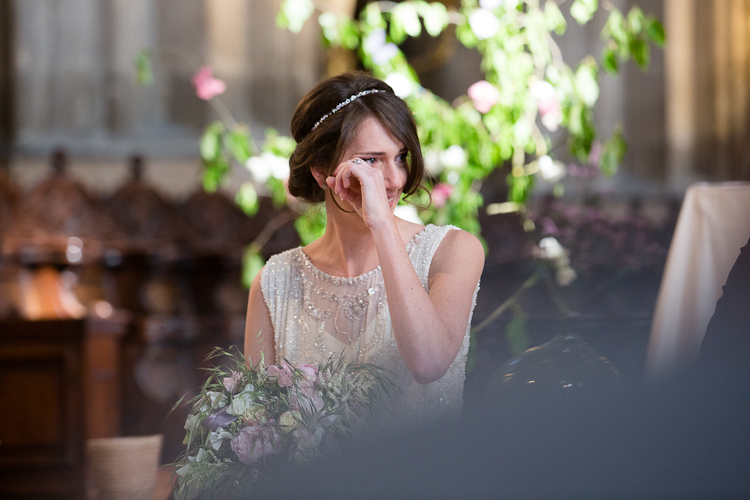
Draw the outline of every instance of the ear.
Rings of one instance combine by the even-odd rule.
[[[310,167],[311,173],[320,187],[324,189],[328,186],[327,185],[326,180],[328,176],[327,176],[323,167],[318,166]]]

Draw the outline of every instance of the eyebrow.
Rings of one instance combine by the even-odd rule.
[[[382,156],[385,156],[386,152],[358,152],[357,155]],[[402,148],[398,153],[399,155],[404,153],[408,153],[408,149],[406,148]]]

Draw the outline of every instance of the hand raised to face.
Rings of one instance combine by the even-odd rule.
[[[337,166],[332,175],[326,178],[326,183],[334,196],[338,195],[342,201],[349,205],[362,217],[369,228],[393,217],[393,211],[399,200],[408,175],[407,151],[401,142],[396,139],[374,118],[368,118],[361,125],[355,140],[345,155],[346,160]]]

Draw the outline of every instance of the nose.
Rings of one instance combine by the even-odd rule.
[[[402,188],[406,180],[406,170],[394,160],[392,159],[384,162],[383,174],[385,185],[387,189],[398,189]]]

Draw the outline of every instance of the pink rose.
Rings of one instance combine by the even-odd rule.
[[[293,385],[292,378],[292,369],[284,359],[279,364],[279,366],[273,365],[268,366],[267,371],[268,378],[272,380],[277,380],[280,387],[287,387]]]
[[[241,429],[234,438],[230,442],[231,448],[241,462],[247,465],[251,465],[265,455],[278,454],[281,450],[281,437],[277,431],[271,427],[249,426]]]
[[[471,99],[474,106],[480,113],[488,113],[494,105],[498,102],[500,95],[496,87],[492,84],[484,80],[480,80],[469,87],[468,94]]]
[[[214,78],[212,74],[212,70],[207,66],[203,66],[192,78],[192,83],[196,90],[196,94],[200,99],[208,101],[217,96],[223,94],[226,90],[226,84],[221,80]]]
[[[433,188],[432,195],[432,200],[434,205],[438,208],[440,208],[445,205],[445,204],[451,195],[453,191],[453,186],[449,184],[445,183],[439,183]]]
[[[241,380],[242,376],[240,372],[232,371],[231,377],[224,377],[222,381],[225,388],[230,394],[234,394],[238,392],[241,388]]]

